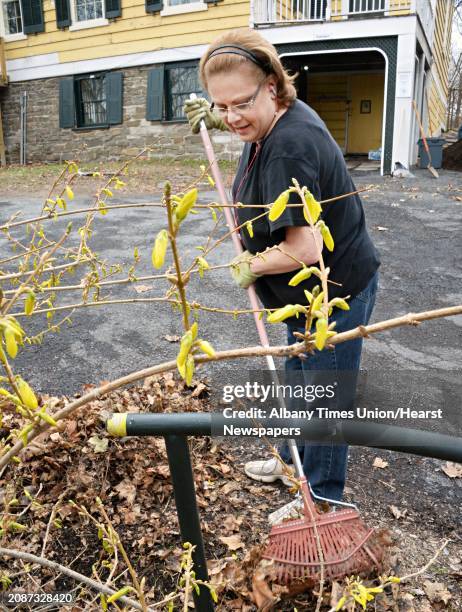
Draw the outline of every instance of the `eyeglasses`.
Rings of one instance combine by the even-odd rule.
[[[226,117],[228,113],[232,111],[235,114],[241,115],[246,113],[250,111],[254,106],[257,98],[264,83],[266,79],[264,79],[259,85],[256,91],[253,95],[248,101],[241,103],[233,105],[227,106],[215,105],[215,103],[211,103],[211,111],[212,111],[222,117]]]

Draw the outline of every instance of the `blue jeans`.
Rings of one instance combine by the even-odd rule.
[[[319,444],[306,442],[298,445],[305,475],[312,487],[315,494],[335,500],[341,500],[345,484],[348,454],[348,446],[343,444]],[[309,373],[315,371],[324,371],[347,372],[349,381],[349,389],[345,396],[340,399],[340,409],[354,409],[357,378],[359,371],[363,339],[358,338],[315,353],[302,360],[297,356],[287,358],[285,365],[286,375],[295,370],[302,371],[307,385],[312,383]],[[346,311],[335,308],[329,320],[336,321],[335,331],[343,332],[368,323],[375,303],[378,281],[378,273],[376,273],[365,289],[349,302],[350,310]],[[304,327],[288,324],[288,345],[300,341],[292,334],[296,331],[304,333]],[[286,445],[279,454],[286,461],[290,461],[290,454]],[[308,407],[304,401],[303,409]],[[297,409],[294,405],[290,409]]]

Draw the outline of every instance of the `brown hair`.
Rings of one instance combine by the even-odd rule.
[[[277,82],[277,99],[281,105],[288,106],[296,99],[296,91],[293,83],[295,76],[288,74],[281,62],[275,47],[254,30],[248,29],[236,29],[222,35],[211,44],[201,59],[199,68],[201,81],[206,89],[208,80],[211,76],[238,68],[245,63],[254,69],[256,74],[274,75]],[[241,54],[231,53],[221,53],[210,57],[216,48],[226,45],[236,45],[245,49],[258,61],[256,62],[245,56],[245,52]]]

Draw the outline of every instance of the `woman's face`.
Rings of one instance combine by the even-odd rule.
[[[237,134],[243,142],[255,142],[264,138],[273,121],[277,105],[273,91],[277,88],[274,76],[256,75],[252,67],[245,64],[236,69],[225,73],[221,73],[211,76],[208,80],[208,91],[216,110],[228,108],[228,112],[220,113],[220,115],[231,131]],[[252,106],[243,110],[233,108],[237,105],[249,102],[253,99],[254,101]]]

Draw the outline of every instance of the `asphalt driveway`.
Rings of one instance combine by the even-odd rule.
[[[359,172],[353,173],[357,186],[373,186],[363,197],[369,230],[381,254],[382,260],[379,291],[372,321],[379,321],[411,312],[435,309],[462,303],[462,176],[456,172],[442,171],[439,180],[434,180],[426,170],[416,170],[414,179],[398,179]],[[100,306],[77,310],[72,315],[72,327],[64,326],[60,334],[46,335],[42,344],[26,347],[15,360],[15,368],[39,391],[55,395],[80,393],[84,385],[113,379],[175,357],[178,347],[166,337],[181,335],[181,317],[169,305],[152,303]],[[418,409],[443,407],[445,416],[438,424],[429,421],[412,423],[414,427],[461,435],[462,315],[383,333],[365,342],[362,366],[367,373],[365,387],[361,389],[359,401],[371,407],[380,402],[390,405],[398,404]],[[152,274],[150,255],[154,237],[167,222],[160,208],[133,208],[112,211],[106,216],[97,218],[91,242],[93,249],[109,262],[130,265],[136,246],[142,258],[136,275]],[[252,317],[248,315],[236,319],[216,313],[202,313],[199,318],[200,335],[220,350],[259,344]],[[208,306],[236,309],[247,307],[246,293],[234,287],[225,269],[206,273],[203,279],[194,278],[188,286],[188,297]],[[188,217],[182,226],[181,255],[185,263],[197,254],[196,247],[204,241],[212,226],[211,213],[203,210],[197,215]],[[218,405],[222,387],[238,369],[255,368],[255,362],[239,363],[220,362],[199,371],[209,380],[212,391],[212,405]],[[101,294],[115,299],[158,297],[160,285],[145,281],[106,290]],[[450,481],[440,473],[436,476],[423,466],[421,475],[432,489],[439,488],[439,495],[461,504],[460,479]],[[0,218],[6,219],[19,208],[29,216],[38,210],[40,203],[34,195],[18,198],[0,196]],[[208,258],[210,264],[224,264],[233,257],[232,243],[227,241]],[[270,341],[275,344],[285,343],[284,325],[269,326]],[[46,325],[44,319],[35,317],[25,322],[28,334],[38,333]],[[217,198],[214,191],[200,193],[200,202],[207,203]],[[79,291],[66,296],[60,303],[80,302]],[[59,235],[67,219],[50,226],[50,232]],[[76,189],[75,207],[90,204],[90,198],[80,198]],[[128,199],[143,202],[156,200],[158,194]],[[65,283],[78,283],[79,274],[68,277]],[[141,294],[135,290],[140,283],[145,287]],[[128,201],[121,196],[113,203]],[[259,455],[258,445],[251,451]],[[73,218],[77,228],[80,219]]]

